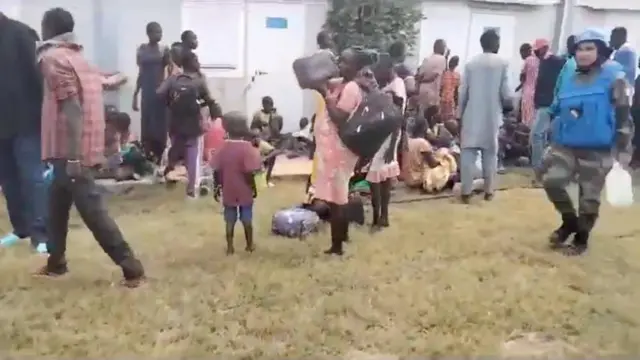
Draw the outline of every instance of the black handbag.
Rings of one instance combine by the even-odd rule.
[[[364,158],[371,159],[390,135],[400,127],[403,119],[401,111],[394,104],[391,97],[379,90],[372,90],[364,95],[363,100],[349,119],[339,126],[339,135],[342,141],[347,148],[359,157]]]

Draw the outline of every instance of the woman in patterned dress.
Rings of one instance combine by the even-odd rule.
[[[523,44],[520,49],[521,57],[525,60],[521,76],[521,81],[522,95],[520,112],[521,110],[521,121],[530,128],[535,117],[535,107],[534,103],[535,87],[538,75],[539,63],[539,59],[533,53],[532,48],[530,44]]]
[[[440,112],[441,119],[444,121],[452,119],[456,116],[456,112],[458,100],[458,89],[460,85],[460,75],[456,70],[459,64],[459,56],[453,56],[449,61],[447,69],[442,76],[441,89]]]
[[[339,136],[337,124],[347,121],[361,102],[363,94],[357,78],[358,73],[366,64],[367,55],[353,49],[347,49],[340,55],[339,66],[342,79],[339,83],[331,81],[321,86],[316,90],[325,97],[325,111],[317,116],[314,129],[316,143],[314,180],[315,198],[324,201],[330,205],[331,247],[324,253],[338,255],[343,255],[343,242],[347,241],[349,224],[345,208],[348,203],[348,183],[358,159],[342,142]]]

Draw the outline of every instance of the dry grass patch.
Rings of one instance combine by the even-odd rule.
[[[574,352],[591,355],[640,353],[640,246],[638,242],[640,207],[624,210],[604,209],[588,255],[572,260],[546,250],[546,235],[558,224],[556,215],[541,190],[516,190],[499,193],[494,202],[464,206],[445,200],[397,205],[392,208],[392,228],[371,238],[366,229],[355,229],[343,260],[321,254],[328,245],[328,229],[303,241],[269,236],[271,214],[276,209],[296,203],[302,199],[302,184],[281,184],[259,197],[256,213],[258,251],[250,255],[242,252],[232,257],[225,256],[220,206],[208,200],[186,204],[180,191],[167,193],[163,188],[149,187],[110,200],[111,208],[125,234],[146,265],[151,281],[145,288],[130,291],[110,286],[121,276],[83,227],[73,227],[69,243],[70,276],[54,281],[30,278],[29,273],[44,261],[23,246],[2,250],[0,264],[0,293],[3,299],[0,314],[0,347],[12,355],[40,355],[99,358],[130,355],[202,357],[214,354],[247,358],[325,355],[381,354],[406,355],[503,355],[514,333],[537,332],[561,342]],[[3,213],[2,228],[9,228]],[[240,225],[236,241],[242,242]]]

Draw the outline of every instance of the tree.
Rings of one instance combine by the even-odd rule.
[[[328,11],[325,28],[334,34],[334,38],[339,52],[351,46],[358,46],[385,51],[392,42],[400,40],[406,43],[408,49],[413,48],[416,44],[419,34],[418,22],[423,19],[419,1],[415,0],[332,0],[332,8]]]

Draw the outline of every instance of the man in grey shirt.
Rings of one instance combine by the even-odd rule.
[[[508,62],[497,54],[500,44],[500,36],[493,30],[487,30],[481,35],[480,40],[483,53],[472,58],[465,68],[461,85],[459,91],[459,114],[461,133],[461,199],[463,203],[469,203],[472,194],[476,160],[479,152],[482,160],[482,175],[484,179],[484,198],[488,201],[492,199],[497,175],[498,134],[503,119],[503,108],[507,107],[513,108],[511,92],[508,85]]]

